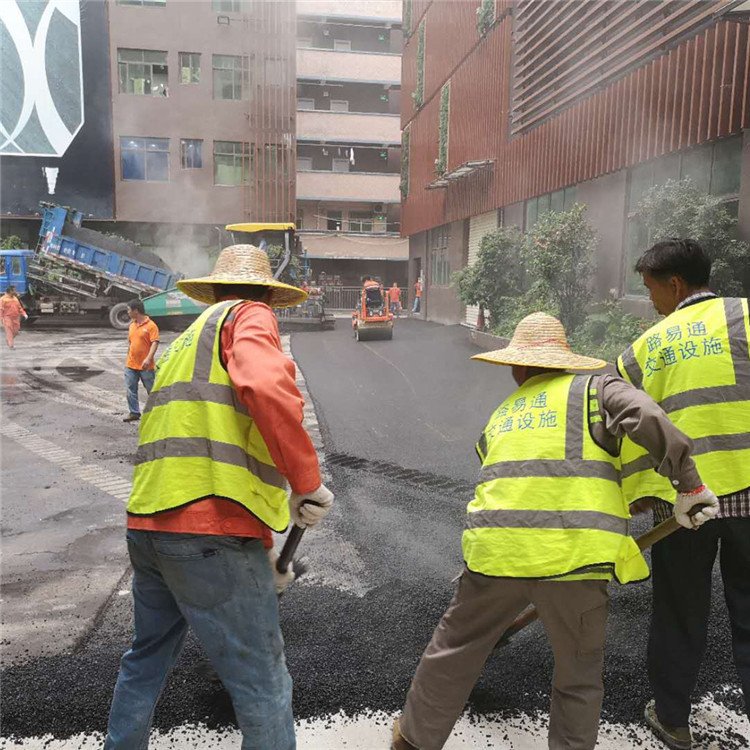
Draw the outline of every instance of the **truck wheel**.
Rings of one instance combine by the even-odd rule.
[[[118,303],[111,308],[109,312],[109,319],[112,327],[118,330],[128,330],[131,321],[128,312],[128,303]]]

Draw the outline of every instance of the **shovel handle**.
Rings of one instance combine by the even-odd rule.
[[[276,562],[276,568],[279,573],[285,573],[289,565],[293,560],[295,553],[305,531],[305,527],[301,527],[294,524],[285,542]]]
[[[289,565],[293,560],[295,554],[306,528],[295,524],[293,525],[280,553],[276,563],[276,568],[279,573],[285,573]],[[302,505],[306,504],[319,505],[316,501],[306,500]]]

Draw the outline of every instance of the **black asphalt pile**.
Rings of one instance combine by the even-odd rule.
[[[333,481],[342,512],[331,524],[338,535],[354,546],[365,564],[368,592],[360,598],[327,586],[296,584],[280,602],[289,668],[295,681],[294,708],[298,719],[312,719],[340,712],[350,715],[399,710],[419,659],[452,594],[451,578],[460,568],[459,542],[464,500],[396,484],[395,479],[333,466]],[[104,731],[121,653],[129,646],[132,619],[129,597],[116,597],[113,605],[76,654],[51,656],[9,666],[2,672],[1,727],[3,737],[51,735],[64,738],[81,732]],[[643,708],[650,695],[644,669],[650,601],[650,584],[625,587],[613,586],[606,657],[604,718],[617,723],[641,722]],[[475,717],[491,713],[531,716],[548,711],[552,658],[541,624],[537,622],[491,656],[470,698],[470,710]],[[200,647],[191,638],[171,675],[155,716],[154,725],[163,731],[197,721],[217,729],[234,726],[229,696],[205,678]],[[709,645],[696,694],[710,693],[737,712],[743,710],[736,692],[722,690],[727,683],[737,684],[720,583],[717,578]],[[715,746],[727,750],[748,747],[743,738],[731,737],[722,730]]]

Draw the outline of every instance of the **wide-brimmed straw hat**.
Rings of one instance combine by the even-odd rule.
[[[606,361],[577,354],[571,351],[563,325],[557,318],[542,312],[535,312],[520,321],[508,346],[502,349],[475,355],[471,358],[502,365],[517,365],[556,369],[588,370],[601,369],[607,365]]]
[[[308,297],[308,293],[301,289],[277,280],[273,276],[268,255],[262,250],[250,244],[238,244],[224,248],[219,255],[213,270],[208,276],[177,281],[177,285],[180,290],[193,299],[208,304],[217,302],[214,291],[214,284],[268,286],[271,290],[270,306],[276,308],[292,307],[301,303]]]

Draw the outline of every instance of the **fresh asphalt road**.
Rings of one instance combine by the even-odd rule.
[[[421,652],[452,593],[451,580],[461,568],[460,537],[464,508],[478,464],[472,447],[490,412],[513,387],[506,369],[468,360],[473,350],[466,329],[400,320],[393,342],[355,343],[343,320],[333,332],[293,334],[292,350],[315,402],[325,448],[327,479],[338,497],[334,510],[321,528],[307,534],[302,545],[310,564],[309,574],[286,593],[280,604],[288,661],[294,680],[299,746],[305,750],[387,748],[388,717],[398,711]],[[129,581],[122,525],[135,436],[134,426],[121,424],[123,336],[107,329],[37,330],[21,335],[15,353],[2,352],[3,568],[2,747],[99,748],[118,662],[131,634]],[[542,749],[552,660],[541,627],[535,625],[489,662],[471,698],[470,711],[449,747]],[[605,714],[601,748],[659,748],[637,724],[648,693],[643,667],[650,585],[613,589],[607,656]],[[239,747],[227,696],[201,674],[199,647],[191,639],[171,677],[155,717],[156,748]],[[719,580],[709,647],[699,687],[698,749],[725,750],[747,747],[748,723],[737,715],[739,704]]]

